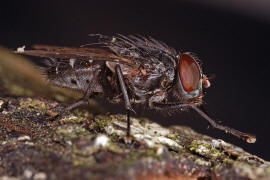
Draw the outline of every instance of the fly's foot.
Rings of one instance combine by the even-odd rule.
[[[50,123],[57,123],[61,117],[63,115],[58,114],[57,115],[51,116],[47,118],[46,117],[46,121],[48,121]]]
[[[45,119],[50,123],[57,124],[63,115],[67,112],[66,108],[65,108],[58,106],[52,109],[47,110],[47,115],[48,113],[49,117]]]
[[[123,139],[125,144],[130,145],[134,142],[133,138],[130,136],[125,136],[124,139]]]
[[[64,104],[56,104],[58,105],[54,105],[54,106],[49,108],[46,110],[46,114],[52,117],[56,116],[60,113],[58,112],[62,112],[65,108],[66,107],[62,105]]]
[[[130,136],[125,136],[123,140],[124,140],[124,143],[129,147],[127,148],[133,149],[137,149],[141,147],[142,146],[143,146],[145,145],[141,142],[135,139],[134,137]]]

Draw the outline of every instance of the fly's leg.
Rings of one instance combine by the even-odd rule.
[[[125,108],[127,111],[127,137],[131,136],[130,135],[130,112],[134,112],[135,114],[135,112],[132,108],[128,95],[127,88],[125,84],[124,79],[120,65],[116,65],[115,69],[116,71],[119,82],[120,87],[122,92],[125,104]]]
[[[235,129],[225,126],[222,125],[217,123],[211,118],[210,117],[202,105],[198,107],[194,105],[188,104],[167,103],[155,103],[154,108],[161,110],[179,109],[187,107],[191,107],[193,109],[198,113],[211,124],[211,126],[215,128],[231,134],[249,143],[253,143],[256,141],[256,137],[250,134],[246,133],[244,133]]]
[[[225,126],[222,125],[217,123],[212,119],[211,119],[206,111],[203,106],[198,107],[194,106],[190,106],[196,111],[205,119],[211,124],[211,126],[215,128],[231,134],[249,143],[255,143],[256,141],[256,137],[253,135],[239,131],[235,129]]]
[[[88,90],[87,90],[82,98],[75,102],[70,105],[63,110],[58,113],[58,115],[54,116],[51,120],[53,121],[58,119],[59,118],[64,114],[69,111],[71,111],[71,110],[76,108],[80,106],[88,103],[88,100],[92,94],[92,90],[91,92],[89,87]]]

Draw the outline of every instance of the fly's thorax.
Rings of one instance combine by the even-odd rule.
[[[136,63],[132,64],[119,64],[123,73],[126,83],[130,93],[130,95],[134,100],[134,102],[144,102],[148,99],[155,95],[158,91],[162,90],[166,91],[172,84],[174,80],[174,76],[175,72],[174,68],[170,69],[161,62],[153,62],[155,63],[143,64]],[[116,64],[118,63],[114,62],[106,62],[106,66],[114,73]]]

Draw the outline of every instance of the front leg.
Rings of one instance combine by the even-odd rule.
[[[155,103],[154,106],[155,109],[162,110],[172,110],[184,108],[189,107],[193,109],[199,114],[206,120],[210,123],[211,126],[215,128],[231,134],[249,143],[253,143],[256,141],[256,137],[250,134],[242,132],[238,130],[216,123],[208,114],[204,107],[204,106],[201,105],[197,107],[198,106],[190,104],[172,103]]]
[[[135,113],[135,112],[132,108],[129,97],[128,96],[127,88],[125,84],[124,79],[120,65],[116,65],[115,70],[116,71],[119,82],[120,87],[122,92],[125,104],[125,108],[127,111],[127,137],[131,136],[130,135],[130,113],[131,111]]]

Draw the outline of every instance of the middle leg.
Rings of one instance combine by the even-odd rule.
[[[125,84],[124,79],[120,65],[116,65],[115,69],[116,71],[119,82],[120,87],[122,92],[125,104],[125,108],[127,111],[127,137],[131,136],[130,135],[130,112],[134,112],[135,114],[135,112],[132,108],[129,97],[128,96],[127,88]]]

